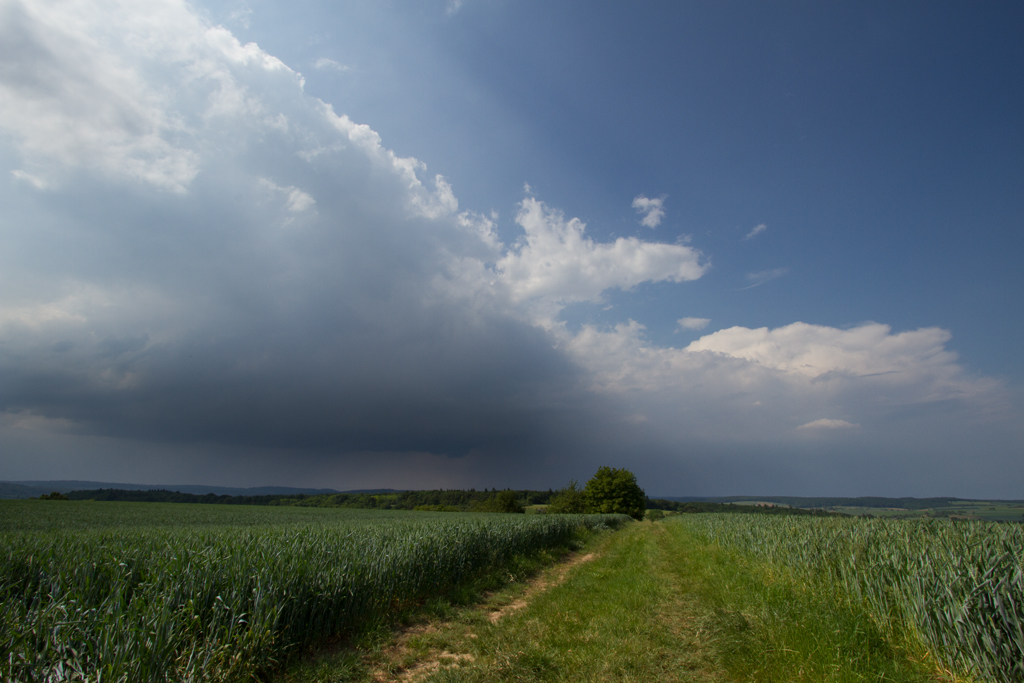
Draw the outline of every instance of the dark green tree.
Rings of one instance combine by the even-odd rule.
[[[587,504],[584,498],[583,491],[575,480],[570,480],[569,485],[562,489],[550,498],[547,508],[547,513],[558,514],[577,514],[587,512]]]
[[[640,521],[644,517],[646,494],[637,484],[635,475],[628,470],[602,466],[587,483],[583,492],[588,512],[599,513],[614,513],[627,514]]]
[[[525,509],[519,502],[514,491],[507,490],[499,492],[487,499],[473,506],[473,510],[481,512],[525,513]]]

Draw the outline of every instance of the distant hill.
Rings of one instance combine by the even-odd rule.
[[[0,481],[0,499],[14,499],[35,498],[55,491],[66,494],[73,491],[92,492],[100,490],[177,492],[199,496],[210,494],[243,498],[285,496],[324,496],[342,494],[383,495],[394,494],[411,494],[417,492],[400,489],[362,489],[341,491],[337,490],[273,486],[245,488],[196,485],[172,485],[160,484],[148,485],[72,480]],[[760,502],[806,509],[867,508],[915,511],[957,507],[971,503],[999,504],[1023,506],[1024,500],[981,500],[950,497],[917,498],[911,497],[890,498],[884,497],[808,497],[786,496],[723,496],[719,497],[673,496],[658,496],[651,499],[687,503],[729,503]]]
[[[799,508],[819,508],[826,509],[844,507],[869,508],[894,508],[908,510],[922,510],[953,507],[960,503],[977,502],[977,499],[964,499],[953,497],[916,498],[912,497],[889,498],[885,497],[805,497],[783,496],[735,496],[698,498],[688,497],[673,497],[661,496],[667,500],[686,502],[699,501],[721,503],[758,502],[786,505]],[[993,500],[984,502],[1014,504],[1018,504],[1023,501]]]
[[[42,495],[48,494],[57,489],[47,489],[39,487],[29,486],[24,484],[7,482],[0,482],[0,499],[14,499],[37,498]],[[67,491],[60,491],[63,493]]]
[[[788,505],[793,507],[808,508],[856,507],[865,508],[897,508],[909,510],[931,509],[937,507],[945,507],[961,499],[946,497],[918,498],[908,497],[893,498],[879,497],[789,497],[783,496],[753,497],[731,496],[720,499],[714,499],[724,502],[754,501]]]
[[[321,495],[342,493],[333,489],[320,489],[271,486],[248,488],[223,487],[196,485],[173,485],[159,484],[149,485],[71,480],[53,480],[51,481],[32,481],[0,482],[0,499],[17,499],[35,497],[55,491],[62,493],[85,490],[114,489],[128,491],[138,491],[161,490],[201,495],[208,494],[238,496],[258,496]],[[393,488],[356,491],[360,493],[385,493],[394,492]]]

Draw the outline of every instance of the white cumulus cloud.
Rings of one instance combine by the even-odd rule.
[[[699,279],[707,269],[698,250],[682,245],[647,242],[634,238],[619,238],[612,243],[596,243],[585,235],[585,224],[576,218],[566,220],[562,213],[529,196],[521,204],[515,221],[523,228],[526,236],[495,264],[501,280],[509,288],[513,301],[539,300],[556,304],[601,300],[601,293],[612,288],[628,290],[644,282],[682,282]]]
[[[632,206],[639,213],[644,214],[640,224],[653,229],[657,227],[661,222],[665,214],[663,206],[664,202],[664,198],[648,198],[643,195],[639,195],[632,201]]]
[[[718,331],[692,342],[686,349],[691,352],[705,351],[741,359],[794,376],[815,380],[844,377],[851,378],[874,378],[888,382],[900,382],[910,377],[919,378],[924,375],[949,380],[960,373],[954,353],[943,349],[952,336],[948,331],[937,328],[925,328],[893,334],[889,325],[869,323],[846,329],[797,322],[776,329],[735,327]],[[953,381],[941,385],[950,389],[958,385]]]
[[[0,73],[0,126],[12,135],[23,157],[38,169],[55,164],[66,169],[80,168],[136,180],[176,192],[184,192],[201,168],[205,154],[216,153],[216,146],[195,145],[219,115],[245,113],[258,120],[260,109],[240,81],[240,71],[255,69],[280,73],[298,85],[298,75],[253,44],[243,45],[224,28],[207,26],[181,2],[162,0],[149,1],[143,14],[131,3],[114,1],[39,3],[8,0],[0,5],[0,44],[5,45],[4,68]]]
[[[859,422],[890,419],[894,412],[912,406],[956,402],[977,407],[982,413],[1006,399],[1000,383],[992,379],[970,375],[958,364],[956,354],[944,348],[951,336],[944,329],[930,328],[893,333],[887,325],[868,323],[847,330],[798,322],[775,329],[734,327],[708,334],[681,349],[660,347],[646,341],[644,326],[632,320],[605,331],[586,324],[566,346],[577,360],[591,371],[595,390],[631,397],[644,414],[660,414],[665,422],[684,432],[724,438],[746,435],[752,438],[783,438],[791,429],[814,422],[825,408],[839,414],[864,416]]]

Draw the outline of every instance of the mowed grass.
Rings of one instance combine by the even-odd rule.
[[[467,585],[524,558],[571,543],[588,527],[622,522],[622,516],[577,516],[469,515],[277,508],[40,501],[4,501],[0,508],[0,554],[5,559],[0,568],[0,681],[248,681],[267,674],[303,648],[392,621],[432,599],[459,594]]]

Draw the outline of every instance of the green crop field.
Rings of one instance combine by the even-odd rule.
[[[850,506],[834,506],[832,510],[851,515],[865,515],[881,517],[910,518],[943,518],[988,521],[1024,521],[1024,505],[1007,501],[983,501],[959,500],[943,506],[910,510],[901,508],[858,507]]]
[[[5,681],[182,681],[249,680],[270,670],[300,648],[365,626],[432,596],[442,595],[483,572],[503,565],[520,556],[569,543],[584,528],[623,522],[624,516],[565,516],[421,513],[234,506],[230,508],[177,504],[28,501],[0,501],[0,604],[1,679]]]
[[[675,514],[658,523],[630,524],[630,531],[600,536],[599,558],[574,570],[573,577],[515,618],[495,623],[469,606],[464,620],[435,631],[439,651],[462,653],[461,668],[440,668],[423,680],[579,680],[624,680],[641,671],[643,680],[723,680],[715,670],[748,681],[926,681],[936,677],[990,683],[1024,683],[1024,526],[978,522],[721,514]],[[574,543],[587,528],[617,527],[625,517],[408,512],[297,507],[24,500],[0,502],[1,681],[242,681],[276,677],[335,636],[362,633],[437,597],[451,596],[480,577],[510,567],[523,558]],[[374,680],[386,648],[375,655],[355,653],[338,672],[308,680]],[[700,665],[702,675],[675,669]],[[388,665],[399,673],[414,662]]]
[[[890,641],[918,640],[944,668],[963,676],[1005,683],[1024,681],[1024,527],[1017,525],[950,521],[693,515],[674,517],[670,523],[684,524],[692,534],[796,572],[809,590],[832,591],[837,588],[848,602],[865,608]]]
[[[708,499],[713,502],[726,503],[742,506],[778,506],[788,508],[819,509],[854,516],[868,516],[904,519],[923,518],[940,518],[979,521],[1005,521],[1024,522],[1024,500],[977,500],[953,498],[881,498],[875,497],[851,498],[768,497],[763,499],[736,497]]]
[[[479,607],[467,607],[398,634],[395,641],[341,653],[331,652],[287,672],[278,683],[413,681],[420,683],[564,683],[622,681],[785,683],[1022,683],[1019,585],[1020,529],[1006,525],[920,521],[776,517],[724,513],[675,515],[655,523],[639,522],[612,534],[599,535],[566,568],[553,568],[530,587],[510,587]]]

